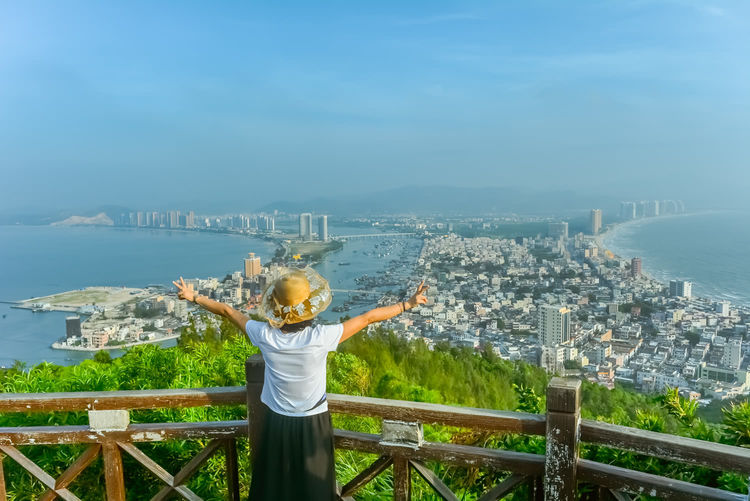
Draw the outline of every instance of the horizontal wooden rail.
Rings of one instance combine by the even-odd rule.
[[[0,393],[0,413],[13,412],[32,412],[30,413],[66,411],[115,410],[124,409],[130,410],[143,409],[198,407],[217,405],[240,405],[246,402],[246,387],[217,387],[215,388],[132,390],[90,392],[50,393]]]
[[[246,405],[246,387],[219,387],[213,388],[109,391],[99,392],[47,393],[23,394],[0,393],[0,413],[11,412],[27,412],[32,413],[61,411],[124,410],[197,407],[223,405]],[[545,415],[435,404],[333,394],[328,394],[328,407],[333,412],[363,416],[384,417],[390,419],[464,427],[489,431],[543,435],[545,431]]]
[[[29,445],[51,445],[89,443],[101,443],[105,441],[126,442],[155,442],[178,439],[222,439],[247,437],[248,424],[245,419],[235,421],[158,423],[131,424],[126,430],[114,431],[99,431],[93,430],[88,426],[50,426],[28,427],[12,427],[0,428],[0,445],[10,445],[14,446]]]
[[[590,420],[582,420],[580,425],[581,441],[661,458],[674,461],[698,465],[717,470],[730,471],[746,474],[750,474],[750,449],[731,446],[723,444],[628,427]]]
[[[644,494],[666,500],[693,501],[746,501],[748,496],[673,479],[583,459],[579,459],[577,469],[578,479],[613,489],[640,494]]]
[[[425,461],[436,461],[455,466],[464,467],[487,468],[525,474],[540,475],[544,468],[545,459],[543,455],[454,444],[426,442],[415,449],[410,449],[406,453],[403,446],[382,444],[380,435],[369,434],[336,429],[334,433],[336,448],[351,450],[383,455],[407,454],[410,459]]]
[[[489,431],[537,435],[545,435],[546,415],[467,407],[463,407],[426,403],[333,394],[328,394],[328,407],[331,412],[363,416],[378,417],[402,421],[453,426]]]

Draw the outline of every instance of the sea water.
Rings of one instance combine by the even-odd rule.
[[[265,264],[278,248],[274,242],[242,235],[172,230],[95,227],[0,226],[0,301],[17,301],[92,286],[112,286],[143,287],[154,284],[171,287],[171,281],[179,277],[192,278],[223,277],[227,274],[243,269],[243,260],[249,252],[255,252]],[[0,366],[9,366],[16,360],[32,364],[45,361],[61,364],[71,364],[93,357],[93,353],[50,349],[50,345],[65,335],[65,312],[40,312],[11,308],[9,304],[0,303]],[[361,287],[355,280],[365,274],[372,276],[389,269],[405,267],[406,275],[415,262],[421,247],[421,240],[412,238],[386,239],[349,239],[341,250],[328,254],[316,267],[330,282],[333,289],[354,290]],[[380,296],[372,294],[370,304],[358,304],[346,312],[335,312],[331,309],[347,300],[351,292],[335,292],[332,307],[321,316],[324,321],[335,321],[344,315],[356,315],[374,306]],[[378,232],[368,227],[340,227],[330,225],[331,234],[342,235],[370,234]],[[111,354],[118,357],[122,352],[114,349]],[[395,266],[395,258],[402,258],[402,262]],[[173,345],[176,341],[166,341],[164,345]],[[376,288],[383,293],[390,288]],[[404,287],[415,284],[404,283]]]
[[[602,238],[604,245],[615,253],[625,258],[640,257],[644,271],[656,279],[668,283],[672,278],[693,281],[693,295],[720,300],[729,300],[737,304],[750,305],[750,212],[714,211],[700,213],[642,219],[619,225]]]

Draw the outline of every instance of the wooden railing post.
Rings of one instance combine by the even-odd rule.
[[[259,443],[260,434],[262,429],[264,414],[260,397],[263,387],[265,364],[261,354],[257,354],[250,357],[246,362],[245,367],[246,371],[248,434],[249,442],[251,450],[251,460],[254,464],[255,457],[257,450],[255,445]]]
[[[380,445],[393,446],[403,448],[404,454],[393,453],[394,501],[411,501],[411,470],[409,460],[409,452],[420,448],[423,442],[423,433],[422,424],[415,422],[406,422],[391,420],[383,420]]]
[[[236,442],[234,438],[231,438],[223,441],[226,458],[227,490],[230,501],[240,501],[239,475],[237,451],[236,446]]]
[[[102,443],[102,449],[105,474],[105,484],[108,501],[125,501],[126,495],[124,480],[124,476],[121,452],[117,442],[108,439]],[[88,411],[89,427],[93,432],[124,431],[130,426],[129,410],[105,410],[103,411]]]
[[[393,460],[394,493],[393,501],[411,501],[411,480],[410,467],[408,457],[399,455],[398,457],[394,455]]]
[[[581,380],[555,377],[550,381],[547,392],[546,454],[545,459],[544,485],[545,501],[574,501],[576,497],[577,482],[576,473],[578,460],[581,386]]]
[[[3,466],[4,454],[0,453],[0,501],[6,501],[7,495],[5,485],[5,479],[4,475]]]

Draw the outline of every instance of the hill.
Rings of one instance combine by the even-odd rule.
[[[289,213],[312,212],[342,215],[408,214],[426,215],[437,214],[448,216],[522,213],[527,214],[550,214],[563,215],[574,214],[595,207],[608,207],[612,205],[611,198],[589,194],[580,194],[569,191],[535,191],[504,187],[468,188],[445,186],[410,186],[346,197],[322,197],[301,201],[278,201],[259,208],[259,210],[271,212],[275,209]]]

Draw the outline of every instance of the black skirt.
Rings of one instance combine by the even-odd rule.
[[[292,417],[278,414],[270,410],[266,405],[262,405],[265,415],[261,422],[260,442],[254,460],[249,501],[266,500],[280,501],[293,500],[309,500],[332,501],[336,500],[336,488],[334,458],[334,444],[331,417],[328,411],[310,416]]]

